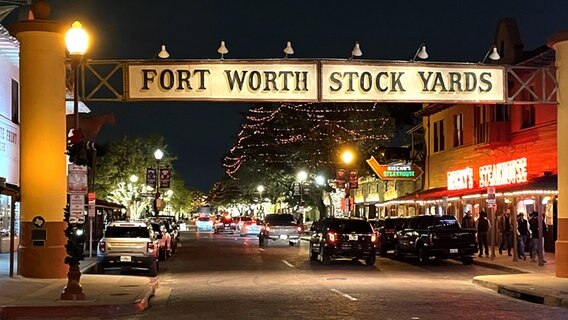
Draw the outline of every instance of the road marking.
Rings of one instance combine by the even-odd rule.
[[[341,292],[335,289],[330,289],[331,291],[339,294],[352,301],[358,301],[358,299],[351,296],[347,294]]]
[[[295,268],[295,266],[291,264],[287,261],[285,260],[281,260],[283,263],[292,268]]]
[[[258,249],[261,251],[265,251],[265,249],[261,248]]]

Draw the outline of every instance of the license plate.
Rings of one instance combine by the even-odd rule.
[[[458,253],[458,249],[450,249],[450,253]]]
[[[286,235],[280,235],[280,239],[283,239],[284,240],[288,238],[288,236]]]
[[[356,241],[358,240],[358,235],[354,234],[350,234],[349,236],[349,240]]]
[[[131,262],[131,256],[120,256],[120,261],[123,262]]]

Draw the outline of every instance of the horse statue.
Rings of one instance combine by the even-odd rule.
[[[79,115],[79,127],[84,135],[85,141],[95,141],[96,138],[101,129],[104,124],[109,124],[114,126],[116,123],[115,117],[113,113],[106,113],[106,114],[90,116],[85,116]],[[66,127],[68,132],[74,127],[75,119],[75,114],[68,114],[66,117]]]

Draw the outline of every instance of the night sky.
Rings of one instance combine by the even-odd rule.
[[[224,59],[282,58],[286,41],[291,41],[295,51],[294,58],[348,58],[355,41],[359,41],[363,52],[362,59],[410,60],[421,42],[427,45],[431,61],[479,62],[492,44],[498,21],[506,16],[517,20],[526,51],[546,44],[547,38],[562,30],[568,30],[568,0],[529,1],[525,0],[496,1],[492,0],[464,1],[456,0],[408,1],[263,0],[259,1],[231,0],[187,0],[165,1],[135,0],[48,0],[52,8],[51,18],[70,24],[74,20],[80,20],[93,38],[87,57],[93,59],[153,59],[162,44],[166,44],[172,59],[216,59],[220,56],[216,51],[221,40],[225,40],[229,51]],[[158,133],[164,136],[168,144],[167,150],[179,157],[173,167],[183,176],[187,186],[207,191],[224,173],[221,164],[223,155],[233,143],[242,119],[238,112],[246,112],[250,104],[230,103],[170,102],[132,103],[87,103],[94,114],[114,112],[117,120],[116,127],[105,126],[96,141],[102,143],[119,139],[124,135],[133,136]]]

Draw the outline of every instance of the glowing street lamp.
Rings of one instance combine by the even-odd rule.
[[[164,154],[162,150],[158,149],[156,149],[154,153],[154,157],[156,161],[156,177],[155,181],[156,181],[154,197],[154,212],[155,216],[158,216],[159,212],[158,205],[158,201],[160,197],[160,191],[159,193],[160,187],[160,160],[163,158]]]

